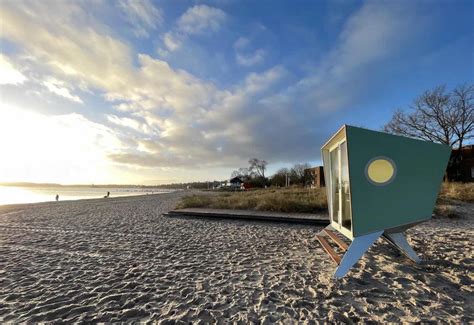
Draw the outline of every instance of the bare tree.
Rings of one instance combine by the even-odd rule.
[[[248,178],[250,173],[248,168],[239,168],[238,170],[234,170],[231,174],[231,178],[238,177],[244,178]]]
[[[445,86],[439,86],[433,90],[427,91],[415,100],[411,107],[412,113],[406,113],[399,109],[395,112],[390,122],[383,128],[387,132],[446,144],[452,146],[453,142],[454,131],[452,127],[452,120],[449,113],[449,103],[450,99],[449,95],[445,93]]]
[[[305,180],[305,169],[310,168],[310,166],[307,162],[302,164],[295,164],[291,169],[290,176],[291,174],[291,179],[292,183],[297,184],[303,184],[304,186]]]
[[[259,158],[253,158],[249,160],[249,172],[257,177],[262,177],[260,178],[265,179],[265,172],[267,164],[268,164],[267,161],[258,159]]]
[[[290,172],[288,168],[280,168],[271,178],[271,184],[274,186],[282,186],[280,187],[286,186],[286,179]]]
[[[442,143],[448,145],[453,148],[461,149],[465,142],[474,138],[474,85],[460,85],[454,89],[451,93],[446,93],[444,86],[439,86],[432,90],[426,92],[416,99],[411,107],[412,112],[406,113],[400,110],[396,111],[391,120],[384,128],[386,132]],[[455,150],[451,156],[445,176],[446,180],[456,180],[460,177],[459,164],[463,159],[462,150]]]
[[[453,130],[458,142],[457,144],[459,149],[462,148],[464,142],[474,138],[474,85],[461,85],[454,89],[451,100],[451,105],[453,112]]]
[[[385,125],[384,130],[390,133],[441,143],[454,147],[461,148],[465,140],[474,138],[474,122],[474,85],[469,86],[463,85],[454,89],[452,93],[446,93],[444,86],[439,86],[432,90],[427,91],[415,100],[411,107],[412,112],[405,112],[399,109],[394,114],[388,124]]]

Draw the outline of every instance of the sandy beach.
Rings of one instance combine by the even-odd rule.
[[[290,323],[316,320],[349,322],[366,321],[396,322],[437,321],[472,322],[474,313],[473,301],[474,259],[473,245],[474,229],[472,204],[461,207],[462,217],[454,219],[438,218],[411,229],[408,233],[409,241],[425,262],[416,266],[380,239],[346,278],[337,281],[332,278],[335,267],[314,238],[320,227],[233,220],[219,220],[164,217],[160,215],[173,209],[183,192],[165,194],[106,199],[0,206],[0,321],[109,322],[123,321],[192,322]]]

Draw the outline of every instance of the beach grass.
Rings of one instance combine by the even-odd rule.
[[[319,212],[323,210],[327,210],[327,205],[326,192],[324,188],[318,189],[308,189],[295,187],[289,188],[279,188],[257,189],[248,191],[228,192],[221,193],[212,196],[208,195],[192,195],[183,198],[177,208],[204,208],[227,209],[235,209],[282,212],[301,212],[308,213]]]
[[[215,195],[202,194],[186,196],[180,202],[177,208],[199,208],[232,209],[284,212],[303,212],[308,213],[319,212],[327,209],[327,203],[326,188],[311,189],[298,187],[282,188],[272,188],[263,189],[256,189],[248,191],[226,192],[219,192]],[[443,183],[441,187],[438,199],[438,205],[447,199],[468,202],[474,202],[474,183]],[[440,208],[439,212],[444,215],[448,213]]]
[[[468,202],[474,202],[474,183],[462,183],[456,182],[446,183],[446,182],[442,184],[441,189],[439,195],[439,199],[448,199],[461,201]]]
[[[435,216],[453,219],[461,217],[464,213],[461,211],[463,210],[462,206],[470,203],[474,202],[474,183],[457,183],[454,182],[450,183],[443,183],[441,187],[436,206],[434,210]]]

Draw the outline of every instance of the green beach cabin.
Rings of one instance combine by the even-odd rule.
[[[322,153],[330,217],[330,226],[321,233],[318,239],[325,234],[337,240],[332,231],[338,231],[352,241],[342,260],[334,258],[339,265],[335,275],[339,277],[344,276],[376,239],[381,236],[396,246],[411,259],[418,261],[416,255],[407,242],[403,234],[406,229],[431,218],[432,213],[449,157],[451,148],[444,145],[369,130],[345,125],[322,146]],[[343,243],[339,241],[338,245],[345,248]],[[327,249],[327,241],[322,245]]]

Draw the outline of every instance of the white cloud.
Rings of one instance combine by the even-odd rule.
[[[51,92],[57,95],[78,103],[83,103],[83,102],[80,97],[71,94],[68,88],[65,87],[65,83],[54,78],[48,78],[47,80],[43,81],[43,85]]]
[[[265,50],[261,49],[256,49],[252,51],[251,46],[250,48],[251,40],[248,38],[244,37],[240,37],[234,42],[235,58],[238,65],[249,67],[261,63],[264,59],[266,54]]]
[[[248,93],[254,94],[268,89],[268,87],[274,84],[278,81],[284,78],[286,74],[286,70],[281,66],[276,66],[261,73],[252,73],[248,74],[244,81],[242,89]]]
[[[128,21],[134,26],[134,31],[137,37],[148,37],[149,35],[148,30],[152,30],[157,28],[157,26],[161,25],[163,21],[163,17],[162,13],[160,9],[155,7],[149,0],[120,0],[118,3],[119,8],[124,12],[126,16]]]
[[[259,142],[259,137],[255,135],[268,128],[258,125],[266,119],[275,131],[279,133],[280,117],[278,110],[271,109],[255,103],[261,98],[265,98],[274,86],[284,78],[287,72],[281,67],[275,67],[260,74],[252,73],[238,86],[231,91],[220,91],[214,88],[208,89],[207,96],[211,95],[215,99],[211,102],[205,103],[196,96],[198,92],[193,96],[195,103],[178,114],[179,110],[175,109],[174,114],[162,120],[154,113],[151,119],[157,119],[159,124],[163,131],[159,137],[148,139],[145,146],[140,140],[140,149],[146,146],[147,150],[129,150],[109,156],[115,161],[128,164],[152,167],[153,166],[227,166],[239,162],[243,162],[251,156],[256,154],[255,149],[259,148],[260,154],[267,155],[267,151]]]
[[[148,125],[141,122],[136,119],[125,117],[120,117],[116,115],[107,115],[107,120],[112,123],[119,126],[127,127],[144,134],[152,134],[153,132],[148,126]]]
[[[328,53],[315,74],[305,77],[289,89],[286,95],[295,98],[301,98],[303,104],[317,106],[319,110],[329,112],[342,109],[350,105],[357,100],[366,84],[366,80],[372,76],[369,72],[376,65],[383,61],[390,65],[389,59],[398,55],[409,45],[426,23],[423,19],[416,16],[416,10],[407,2],[390,2],[368,1],[360,9],[350,16],[344,25],[336,46]]]
[[[129,88],[129,77],[132,72],[131,50],[128,46],[108,35],[98,27],[94,29],[75,26],[76,20],[81,21],[88,14],[74,2],[67,3],[76,9],[68,10],[61,8],[61,14],[53,15],[48,9],[50,5],[43,2],[31,2],[27,7],[15,6],[16,2],[5,2],[0,2],[2,25],[0,36],[22,45],[25,50],[39,62],[44,64],[54,71],[80,83],[82,82],[100,88]],[[66,2],[58,2],[65,6]]]
[[[168,57],[170,53],[168,50],[161,48],[157,48],[157,53],[161,59],[162,57],[163,59]]]
[[[28,79],[19,71],[15,68],[8,58],[2,54],[0,54],[0,85],[9,84],[17,85],[22,83]]]
[[[257,49],[254,53],[250,54],[248,54],[236,53],[236,60],[239,65],[248,66],[252,66],[261,63],[264,59],[265,55],[265,51],[261,49]]]
[[[94,29],[84,27],[76,22],[88,15],[77,4],[74,11],[65,11],[67,18],[58,13],[39,10],[49,17],[31,14],[37,10],[13,6],[13,2],[0,2],[4,26],[0,31],[0,36],[20,45],[50,68],[71,82],[83,82],[91,89],[99,90],[118,112],[107,117],[108,122],[144,133],[139,135],[122,132],[120,126],[113,131],[122,136],[127,145],[108,153],[108,157],[118,163],[149,167],[195,166],[200,167],[237,165],[254,156],[274,161],[295,161],[313,157],[317,159],[322,130],[327,124],[321,122],[321,116],[343,108],[351,103],[364,83],[359,81],[374,63],[392,57],[403,46],[414,24],[413,14],[402,5],[383,2],[367,3],[349,19],[335,47],[323,61],[314,75],[307,76],[289,87],[282,88],[287,70],[278,66],[261,73],[250,73],[244,81],[225,89],[182,70],[173,69],[167,62],[142,54],[135,55],[128,45],[109,35],[107,29],[97,24]],[[220,25],[199,22],[206,14],[188,15],[179,26],[184,34],[193,23],[196,31],[212,31]],[[256,64],[263,59],[264,53],[254,57],[241,62]],[[33,2],[32,6],[42,6]]]
[[[220,9],[203,5],[198,5],[188,8],[186,12],[180,16],[176,23],[176,27],[169,31],[163,35],[163,42],[167,50],[158,47],[157,51],[162,57],[166,57],[170,53],[166,51],[172,52],[178,50],[190,35],[196,35],[216,32],[224,22],[226,19],[226,13]]]
[[[201,34],[209,31],[213,32],[217,31],[224,22],[226,18],[225,12],[220,9],[212,7],[205,5],[197,5],[188,9],[179,19],[177,23],[178,27],[178,30],[186,34]]]
[[[250,42],[251,41],[247,38],[243,37],[239,37],[234,43],[234,48],[237,49],[242,49],[248,46]]]
[[[348,70],[364,64],[374,63],[378,60],[388,56],[392,56],[399,51],[398,46],[408,38],[417,32],[412,29],[417,22],[413,8],[399,3],[390,3],[368,2],[357,12],[348,19],[339,38],[339,46],[333,51],[330,63],[333,67],[333,74],[343,74]],[[419,25],[424,24],[421,18]]]
[[[163,39],[165,46],[169,49],[167,50],[173,51],[177,50],[182,45],[180,40],[176,37],[170,32],[169,32],[164,35]]]

